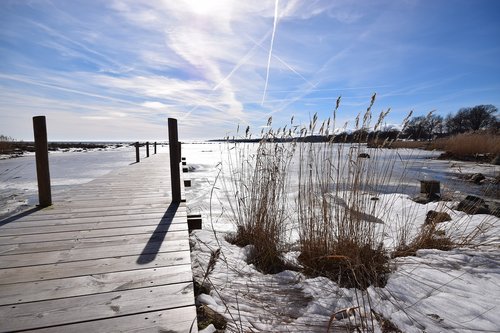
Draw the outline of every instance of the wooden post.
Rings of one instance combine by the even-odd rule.
[[[146,142],[146,157],[149,157],[150,156],[149,151],[149,142]]]
[[[181,157],[182,155],[182,151],[181,144],[182,143],[178,142],[178,163],[180,163],[182,159]]]
[[[180,161],[180,155],[178,137],[178,133],[177,120],[173,118],[168,118],[169,145],[170,159],[171,184],[172,190],[172,203],[180,203],[181,201],[180,173],[179,165]]]
[[[139,163],[140,162],[139,147],[139,142],[137,142],[135,143],[136,155],[136,163]]]
[[[440,194],[440,183],[439,181],[431,180],[422,180],[420,181],[421,185],[421,193],[426,195],[430,197],[435,196]]]
[[[154,154],[157,154],[157,142],[154,142]]]
[[[46,124],[46,120],[45,116],[35,116],[33,119],[33,123],[35,147],[36,165],[38,186],[39,198],[39,206],[44,207],[50,206],[52,203],[50,178],[48,154],[48,148]]]

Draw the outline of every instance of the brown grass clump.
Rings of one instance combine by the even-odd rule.
[[[303,244],[301,254],[299,257],[300,262],[304,265],[306,274],[312,276],[325,276],[338,283],[340,287],[365,289],[372,285],[375,286],[385,286],[390,270],[388,262],[388,257],[382,248],[373,248],[367,244],[358,244],[349,239],[345,239],[332,244],[330,252],[335,254],[328,255],[324,255],[324,246],[317,246],[315,250],[311,244]]]
[[[2,135],[0,135],[0,154],[6,154],[11,153],[14,147],[13,144],[13,139],[9,137]]]
[[[423,225],[418,234],[409,244],[401,243],[399,245],[392,254],[392,258],[393,257],[415,256],[417,251],[421,249],[436,249],[444,251],[448,251],[455,247],[456,245],[450,238],[446,236],[444,231],[440,230],[436,230],[435,224],[426,224],[428,225]]]
[[[231,243],[241,247],[252,245],[252,250],[248,258],[248,263],[253,264],[262,272],[268,274],[272,274],[280,272],[288,268],[287,264],[282,258],[282,251],[280,247],[281,242],[279,239],[278,233],[274,230],[268,230],[268,226],[266,222],[262,223],[262,222],[251,223],[247,226],[242,225],[238,226],[236,233],[227,235],[226,240]]]
[[[360,138],[359,144],[335,144],[333,140],[323,144],[305,144],[299,147],[299,193],[297,201],[299,224],[299,231],[301,254],[299,259],[308,274],[326,276],[337,282],[342,286],[364,289],[371,285],[384,286],[389,272],[388,257],[383,249],[381,233],[376,230],[383,222],[374,214],[376,202],[367,194],[374,193],[390,179],[394,161],[378,161],[375,149],[367,154]],[[360,121],[361,115],[356,119],[356,131],[362,131],[370,127],[371,109],[375,99],[374,94],[370,105]],[[320,133],[324,133],[330,127],[330,119],[321,126]],[[379,126],[387,113],[382,112],[374,129]],[[316,119],[314,117],[309,127],[309,131],[314,131]],[[339,104],[339,99],[333,115],[334,128],[336,115]]]
[[[289,165],[294,153],[294,144],[289,144],[274,142],[276,136],[286,136],[286,130],[275,132],[269,130],[257,145],[256,152],[254,144],[235,144],[231,150],[229,161],[230,179],[228,192],[235,196],[229,200],[233,218],[237,229],[236,234],[228,235],[227,240],[240,246],[253,245],[249,259],[258,269],[265,273],[276,273],[286,268],[281,256],[284,246],[285,223],[289,216],[287,204],[288,174]],[[244,137],[250,138],[248,127]],[[268,122],[269,127],[271,124],[271,117]]]
[[[500,135],[486,132],[477,132],[473,133],[465,133],[456,135],[449,137],[437,139],[430,144],[430,149],[443,150],[449,153],[453,157],[461,159],[465,159],[476,158],[480,155],[487,155],[493,158],[498,155],[500,155]]]

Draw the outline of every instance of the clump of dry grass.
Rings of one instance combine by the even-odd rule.
[[[381,286],[385,285],[389,267],[388,262],[389,258],[382,245],[381,233],[377,231],[381,220],[373,215],[376,203],[368,193],[378,193],[377,189],[385,184],[391,177],[393,165],[389,162],[377,165],[376,149],[366,154],[361,136],[356,144],[333,144],[334,140],[323,144],[309,144],[300,146],[299,194],[297,199],[301,255],[299,260],[309,274],[326,276],[338,282],[341,286],[365,289],[370,285]],[[365,113],[356,117],[356,131],[362,132],[369,128],[371,119],[371,109],[375,100],[375,94]],[[330,125],[330,119],[321,126],[320,132],[326,132]],[[379,126],[387,113],[382,112],[374,128]],[[333,127],[334,125],[340,100],[338,100],[333,115]],[[313,118],[308,130],[314,131],[316,119]]]
[[[253,245],[249,261],[264,273],[275,273],[284,269],[286,265],[281,256],[285,244],[284,237],[286,221],[289,217],[287,195],[289,171],[289,165],[294,154],[294,144],[289,144],[274,142],[275,138],[288,135],[286,129],[275,132],[271,129],[266,133],[262,132],[262,138],[253,153],[254,144],[236,144],[232,148],[232,153],[229,162],[230,175],[232,188],[228,191],[234,195],[229,201],[237,229],[236,233],[227,236],[227,241],[240,246]],[[248,127],[244,137],[250,138]],[[271,127],[271,117],[268,122],[268,127]]]
[[[395,249],[392,254],[393,258],[399,257],[410,256],[415,256],[417,251],[421,249],[436,249],[444,251],[452,250],[456,245],[453,240],[447,236],[443,230],[437,230],[435,224],[422,225],[419,233],[413,238],[409,244],[404,243],[400,243]]]
[[[14,140],[12,138],[2,135],[0,135],[0,154],[7,154],[12,152],[14,147],[13,144]]]
[[[465,133],[456,135],[449,137],[437,139],[431,143],[430,148],[438,150],[444,150],[456,158],[463,159],[467,159],[476,157],[479,155],[490,155],[492,158],[500,154],[500,135],[486,132],[472,132],[470,133]]]

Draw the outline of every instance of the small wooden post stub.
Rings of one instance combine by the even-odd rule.
[[[190,233],[193,230],[197,230],[202,229],[202,219],[201,215],[195,214],[197,215],[188,215],[187,217],[188,225],[188,229]]]
[[[435,180],[422,180],[420,181],[421,185],[421,190],[420,192],[429,196],[429,197],[439,195],[440,193],[440,182]]]
[[[149,157],[150,156],[149,151],[149,142],[146,142],[146,157]]]
[[[154,154],[157,154],[157,142],[154,142]]]

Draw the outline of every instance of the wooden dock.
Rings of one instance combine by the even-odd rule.
[[[32,211],[0,221],[0,332],[10,332],[35,330],[41,332],[197,332],[186,209],[184,203],[173,204],[172,200],[168,154],[158,154],[73,189],[54,199],[52,206]]]

